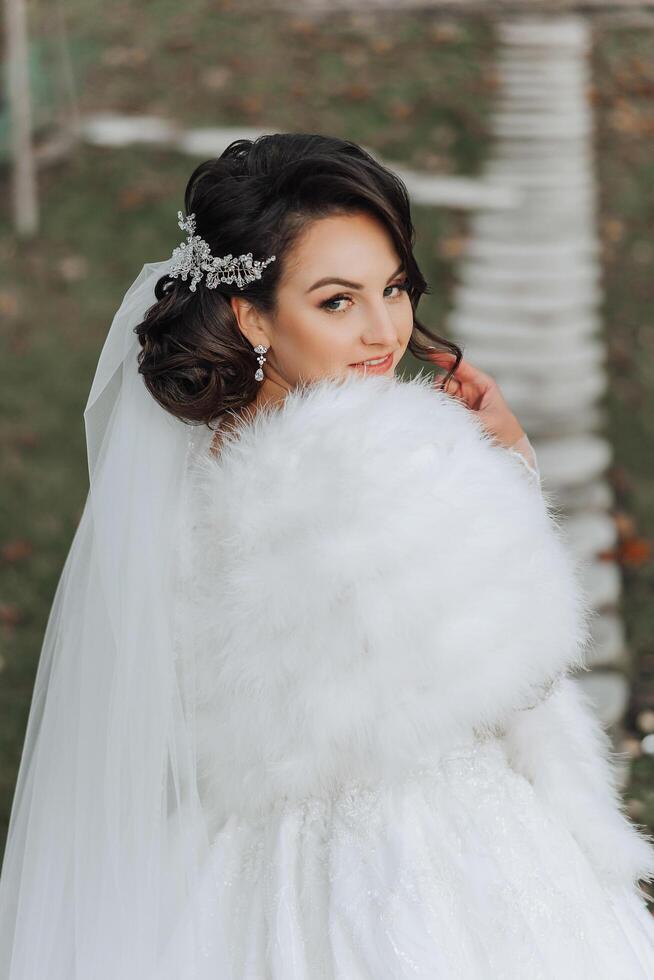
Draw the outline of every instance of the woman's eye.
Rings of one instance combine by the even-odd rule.
[[[320,303],[320,307],[330,313],[343,312],[343,308],[337,309],[333,308],[330,304],[336,304],[346,300],[351,300],[350,296],[346,294],[340,294]],[[403,280],[403,281],[389,285],[385,289],[396,289],[402,292],[408,290],[410,284],[408,279]],[[392,298],[397,298],[397,296],[393,296]]]
[[[335,304],[343,301],[350,298],[346,296],[339,295],[324,301],[319,304],[321,309],[322,308],[329,312],[341,312],[341,310],[332,308],[329,304]]]
[[[410,287],[410,283],[409,279],[404,279],[403,281],[393,284],[387,288],[396,288],[402,292],[406,292]]]

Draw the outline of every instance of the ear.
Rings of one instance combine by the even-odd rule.
[[[260,343],[267,347],[271,345],[265,319],[252,303],[243,297],[231,296],[229,300],[239,328],[242,333],[255,348]]]

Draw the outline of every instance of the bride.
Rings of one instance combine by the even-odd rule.
[[[414,233],[406,189],[398,178],[352,142],[320,135],[277,134],[233,142],[222,155],[195,168],[178,222],[188,235],[167,260],[145,265],[115,314],[84,410],[91,489],[55,593],[37,672],[0,881],[0,977],[4,980],[276,980],[645,980],[654,978],[654,929],[642,883],[654,880],[652,840],[623,812],[608,738],[571,674],[586,664],[592,613],[553,498],[542,488],[532,446],[494,381],[416,319],[418,301],[428,288],[413,255]],[[406,351],[446,372],[403,378],[397,368]]]

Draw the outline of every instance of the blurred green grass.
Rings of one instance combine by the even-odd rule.
[[[0,287],[0,433],[3,506],[0,516],[0,835],[4,841],[40,645],[56,583],[80,515],[88,487],[82,414],[97,359],[116,306],[143,263],[165,258],[179,239],[176,217],[187,179],[198,160],[152,148],[103,149],[80,145],[70,157],[39,173],[42,229],[34,242],[18,242],[10,229],[7,195],[2,196],[0,255],[3,277]],[[481,18],[445,19],[427,11],[374,16],[329,16],[320,23],[270,12],[247,18],[228,4],[194,3],[184,8],[159,0],[139,6],[72,0],[67,7],[68,50],[77,78],[79,111],[152,112],[186,125],[254,125],[273,131],[329,132],[364,143],[385,158],[440,173],[475,174],[488,150],[487,120],[494,93],[492,24]],[[623,534],[619,555],[625,578],[624,616],[642,676],[634,709],[654,703],[654,568],[651,558],[654,509],[654,350],[651,229],[654,206],[654,72],[648,56],[653,32],[625,28],[596,32],[593,98],[596,107],[600,205],[611,387],[607,400],[609,434],[616,451],[611,472]],[[433,291],[420,306],[421,317],[438,330],[448,304],[466,217],[451,210],[414,208],[418,258]],[[37,118],[44,126],[64,99],[57,25],[47,9],[35,29],[35,66],[52,83],[39,86]],[[628,794],[634,815],[654,829],[654,761],[645,756],[635,762]]]

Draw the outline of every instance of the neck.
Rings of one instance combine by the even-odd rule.
[[[264,405],[282,403],[291,389],[291,386],[273,369],[269,367],[269,373],[266,373],[263,380],[253,401],[249,403],[248,408],[253,411],[256,411]]]

